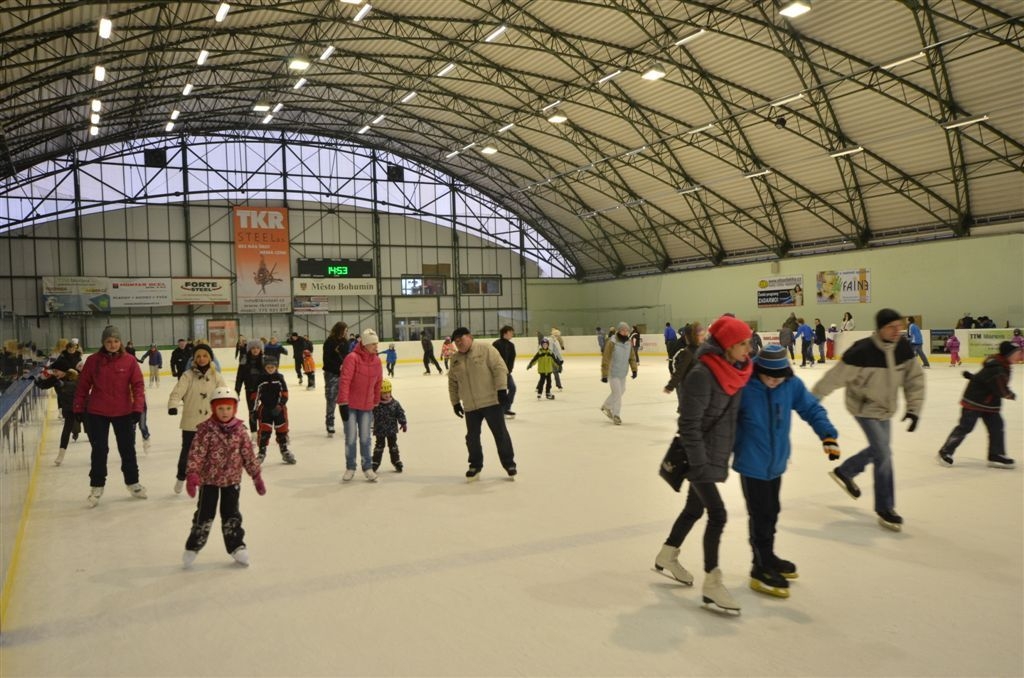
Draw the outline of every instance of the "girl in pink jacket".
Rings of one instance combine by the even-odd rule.
[[[341,481],[353,480],[356,469],[356,446],[358,441],[364,475],[368,481],[375,482],[378,474],[373,470],[371,439],[372,411],[379,402],[383,372],[380,360],[377,354],[378,338],[374,330],[368,328],[362,332],[360,343],[345,358],[342,365],[337,402],[344,425],[346,457],[346,470]]]

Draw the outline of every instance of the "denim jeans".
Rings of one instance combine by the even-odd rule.
[[[912,347],[916,356],[921,358],[924,367],[930,367],[930,364],[928,358],[923,349],[923,344],[911,344]]]
[[[365,471],[372,468],[371,426],[372,422],[372,410],[359,410],[350,408],[347,420],[344,423],[346,462],[346,469],[356,470],[356,448],[358,444],[362,464],[361,468]]]
[[[891,437],[891,421],[887,420],[855,417],[867,437],[868,447],[848,458],[838,468],[845,477],[852,478],[862,472],[869,463],[873,464],[875,508],[875,512],[892,510],[894,506],[894,476],[890,443]]]
[[[325,421],[327,428],[333,428],[335,423],[335,412],[337,408],[337,399],[338,395],[340,374],[332,374],[324,372],[326,409]]]
[[[505,409],[506,413],[511,411],[517,389],[517,387],[511,372],[509,372],[507,378],[507,387],[508,405]]]

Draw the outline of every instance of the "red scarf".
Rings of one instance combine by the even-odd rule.
[[[753,367],[750,360],[745,361],[742,367],[738,367],[728,362],[720,355],[713,353],[705,353],[699,357],[701,361],[709,369],[722,389],[727,395],[731,396],[738,392],[747,383],[751,376]]]

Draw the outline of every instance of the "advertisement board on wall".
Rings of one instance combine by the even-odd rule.
[[[337,296],[348,295],[363,295],[368,296],[377,294],[378,284],[375,279],[350,280],[334,279],[296,278],[292,282],[293,294],[297,296],[314,295]]]
[[[869,303],[871,299],[870,294],[870,269],[852,269],[839,271],[821,271],[816,274],[816,295],[817,303],[825,304]]]
[[[125,308],[171,306],[171,278],[111,278],[110,283],[109,293],[112,308],[118,309]]]
[[[329,298],[325,296],[293,296],[293,313],[297,315],[314,314],[326,314],[329,310]]]
[[[1012,329],[1005,329],[991,328],[989,329],[975,329],[969,330],[967,344],[967,355],[973,357],[982,357],[999,353],[999,344],[1003,341],[1009,341],[1013,338]]]
[[[227,278],[172,278],[172,304],[231,304],[231,280]]]
[[[244,313],[286,313],[291,312],[289,237],[288,212],[286,208],[235,206],[233,212],[237,287],[236,291],[238,310]]]
[[[42,281],[42,302],[45,314],[90,315],[96,313],[110,314],[111,302],[109,292],[110,280],[102,277],[62,276],[43,276]]]
[[[792,276],[772,276],[763,278],[758,281],[757,298],[757,305],[760,308],[804,306],[803,275],[794,275]]]

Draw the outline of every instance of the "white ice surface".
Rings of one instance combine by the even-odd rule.
[[[683,547],[683,564],[698,574],[696,588],[681,586],[651,571],[652,562],[683,502],[656,476],[656,467],[674,429],[675,397],[660,393],[667,376],[664,359],[646,354],[638,380],[628,382],[620,428],[597,410],[606,394],[596,358],[568,358],[564,389],[554,401],[535,400],[535,373],[518,366],[517,418],[509,424],[521,475],[508,482],[485,427],[485,470],[479,483],[465,483],[464,423],[450,413],[444,377],[422,375],[418,364],[400,364],[393,390],[410,417],[410,430],[399,437],[406,473],[382,469],[380,483],[342,482],[343,437],[324,437],[323,392],[298,389],[290,369],[293,466],[282,465],[273,445],[264,470],[268,494],[260,498],[244,479],[241,504],[252,566],[236,566],[224,551],[218,523],[192,571],[179,564],[195,502],[172,492],[180,433],[165,409],[171,381],[149,393],[152,452],[138,455],[149,500],[133,500],[124,488],[113,450],[106,493],[97,509],[87,509],[89,452],[84,439],[72,446],[62,467],[52,466],[60,427],[53,407],[16,579],[1,640],[3,677],[26,676],[1017,676],[1024,674],[1024,587],[1022,470],[996,470],[985,467],[986,434],[982,425],[963,443],[952,469],[937,466],[934,453],[958,418],[961,372],[938,363],[927,373],[928,399],[917,433],[894,429],[897,507],[907,522],[902,534],[884,530],[874,522],[871,471],[858,477],[866,496],[852,501],[825,474],[831,467],[809,427],[794,420],[794,456],[784,480],[777,552],[800,566],[789,600],[771,598],[747,589],[749,559],[744,505],[735,473],[723,487],[730,518],[720,553],[725,582],[743,607],[741,617],[725,617],[700,607],[701,521]],[[864,436],[843,407],[840,391],[825,400],[847,455],[863,447]],[[1009,454],[1022,456],[1022,408],[1020,400],[1003,406]],[[810,385],[825,371],[819,366],[796,372]],[[1023,370],[1017,368],[1011,386],[1024,396]]]

